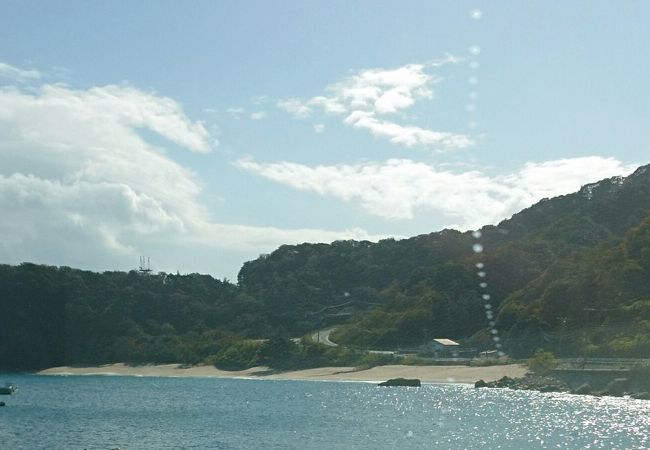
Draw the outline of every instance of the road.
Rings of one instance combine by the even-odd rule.
[[[337,347],[338,345],[329,339],[330,334],[337,328],[335,327],[331,327],[329,328],[323,329],[312,334],[312,339],[314,342],[318,342],[331,347]]]

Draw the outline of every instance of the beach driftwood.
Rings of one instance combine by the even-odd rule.
[[[379,386],[387,386],[389,387],[394,386],[421,387],[420,379],[395,378],[396,379],[390,379],[384,382],[380,383],[379,382]]]

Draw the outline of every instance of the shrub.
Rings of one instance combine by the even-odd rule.
[[[544,375],[548,373],[558,365],[557,359],[553,353],[540,349],[530,358],[527,361],[528,368],[534,373],[540,375]]]
[[[258,359],[259,343],[249,341],[241,340],[234,342],[230,345],[216,354],[211,359],[216,367],[223,370],[243,370],[257,365]]]
[[[485,367],[499,365],[504,365],[513,364],[514,360],[508,357],[483,357],[481,358],[475,358],[470,361],[469,365],[475,367]]]
[[[366,369],[377,366],[385,365],[394,364],[399,361],[391,354],[369,353],[362,357],[361,357],[357,364],[357,369]]]

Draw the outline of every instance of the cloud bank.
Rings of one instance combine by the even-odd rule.
[[[354,165],[310,166],[288,162],[270,163],[261,163],[248,159],[237,161],[238,167],[255,174],[302,191],[309,191],[357,204],[369,214],[388,219],[411,219],[424,210],[433,211],[442,215],[450,227],[462,229],[474,229],[486,224],[494,224],[520,210],[544,198],[565,194],[578,190],[582,185],[615,175],[627,175],[635,169],[637,165],[625,165],[615,159],[592,156],[526,164],[517,171],[509,174],[493,176],[474,170],[457,173],[440,169],[427,164],[406,159],[392,159],[385,162],[372,162]]]
[[[34,261],[97,268],[125,267],[124,261],[135,261],[138,254],[158,255],[159,268],[177,268],[170,261],[175,258],[180,266],[186,269],[196,253],[212,249],[212,260],[221,251],[237,251],[251,258],[285,243],[311,241],[326,242],[338,239],[370,238],[362,229],[336,231],[312,229],[291,230],[218,223],[201,200],[202,182],[196,175],[173,159],[174,152],[187,151],[205,155],[210,152],[212,139],[202,123],[189,119],[176,101],[125,85],[111,85],[80,90],[58,85],[44,85],[36,89],[21,89],[10,85],[0,89],[0,261],[9,262]],[[206,263],[199,270],[210,271]]]

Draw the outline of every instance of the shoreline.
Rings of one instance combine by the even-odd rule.
[[[326,367],[271,373],[267,367],[256,367],[239,371],[227,371],[218,369],[213,366],[196,366],[186,367],[179,364],[129,366],[123,363],[117,363],[98,366],[80,367],[63,366],[50,368],[36,372],[35,375],[60,376],[90,376],[94,375],[109,376],[165,377],[240,378],[262,380],[301,380],[367,382],[381,382],[393,378],[418,378],[424,383],[474,383],[478,380],[494,381],[506,376],[513,378],[523,376],[527,371],[526,367],[516,364],[479,367],[461,366],[417,366],[395,365],[377,366],[369,369],[359,370],[352,367]]]

